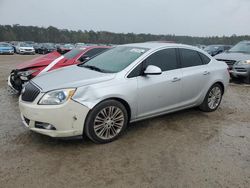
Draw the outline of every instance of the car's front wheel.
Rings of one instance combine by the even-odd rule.
[[[223,93],[222,86],[220,84],[216,83],[209,89],[203,102],[199,107],[202,111],[208,112],[212,112],[216,110],[219,106],[221,102]]]
[[[126,109],[123,104],[115,100],[107,100],[100,103],[90,111],[87,117],[85,124],[84,131],[87,136],[93,141],[96,143],[107,143],[112,141],[118,138],[123,132],[126,128],[128,121],[128,114]]]

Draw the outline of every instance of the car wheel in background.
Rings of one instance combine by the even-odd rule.
[[[249,75],[243,79],[243,82],[247,84],[250,84],[250,75]]]
[[[90,111],[86,119],[84,129],[85,134],[93,141],[96,143],[102,143],[102,144],[110,142],[118,138],[123,132],[126,128],[128,121],[128,114],[126,109],[123,104],[115,100],[107,100],[100,103]]]
[[[222,86],[220,84],[216,83],[209,89],[203,102],[199,107],[200,109],[201,110],[205,112],[212,112],[216,110],[219,106],[221,102],[223,93]]]

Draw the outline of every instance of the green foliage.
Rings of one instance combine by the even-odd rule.
[[[140,42],[151,41],[174,41],[178,43],[191,44],[202,44],[206,45],[213,44],[235,44],[242,40],[250,40],[250,35],[243,36],[239,36],[233,35],[229,37],[225,36],[221,37],[216,36],[214,37],[196,37],[186,36],[164,35],[141,34],[127,33],[115,33],[104,31],[100,31],[96,32],[92,30],[88,31],[80,31],[82,30],[75,31],[64,29],[63,30],[50,26],[46,28],[42,27],[30,26],[22,26],[17,24],[15,25],[0,25],[0,41],[27,41],[44,42],[67,43],[71,43],[82,42],[86,43],[109,44],[119,44]]]

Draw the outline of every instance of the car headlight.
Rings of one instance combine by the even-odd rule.
[[[239,65],[250,64],[250,60],[247,60],[243,61],[239,61],[237,64]]]
[[[57,105],[62,104],[69,100],[74,94],[76,90],[74,87],[74,89],[70,88],[72,89],[63,89],[51,91],[47,93],[44,95],[43,96],[38,103],[38,104],[43,105]]]

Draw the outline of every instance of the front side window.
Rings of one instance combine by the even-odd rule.
[[[176,53],[176,49],[172,48],[171,49],[167,49],[161,50],[157,52],[156,52],[147,58],[144,62],[144,68],[145,68],[149,65],[153,65],[159,67],[163,71],[173,70],[178,68],[177,58]]]
[[[197,51],[188,49],[180,49],[180,54],[181,58],[182,68],[189,67],[198,66],[203,64],[203,63],[200,56],[199,55]]]
[[[134,47],[122,46],[118,46],[103,53],[97,56],[83,64],[78,66],[86,67],[87,68],[91,67],[95,69],[96,70],[100,70],[103,72],[112,73],[116,73],[121,71],[131,64],[148,50],[147,48]]]
[[[199,54],[203,62],[203,64],[208,64],[211,60],[211,59],[202,53],[199,52]]]
[[[84,56],[90,57],[90,58],[105,51],[106,50],[108,49],[106,48],[93,48],[95,49],[91,49],[84,54]]]

